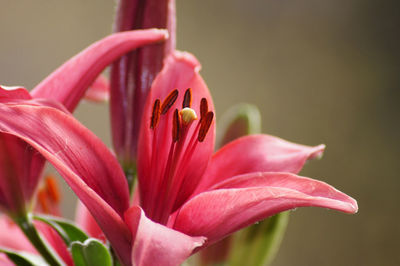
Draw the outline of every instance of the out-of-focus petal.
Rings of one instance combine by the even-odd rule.
[[[287,173],[254,173],[237,177],[218,186],[213,190],[199,194],[184,204],[177,215],[173,228],[189,235],[196,236],[207,236],[210,244],[242,228],[280,212],[299,207],[315,206],[337,210],[348,213],[355,213],[358,209],[357,202],[352,198],[323,182]]]
[[[111,95],[110,104],[111,120],[113,143],[114,149],[120,161],[124,162],[126,168],[136,169],[137,149],[140,126],[145,103],[151,86],[155,78],[162,68],[164,60],[171,52],[175,50],[175,0],[156,0],[150,1],[128,0],[121,0],[117,3],[114,27],[114,32],[151,28],[163,28],[168,30],[169,38],[161,43],[146,46],[136,50],[122,57],[114,62],[110,71]]]
[[[163,40],[167,37],[167,32],[163,30],[149,29],[151,30],[142,30],[118,33],[111,35],[93,44],[74,57],[67,61],[33,89],[31,95],[36,98],[45,98],[55,100],[64,104],[69,111],[73,111],[89,86],[103,70],[105,67],[124,54],[138,47],[148,44]]]
[[[133,206],[125,213],[125,219],[132,232],[134,241],[132,249],[132,261],[134,266],[150,266],[154,265],[173,266],[179,265],[191,255],[194,249],[202,246],[205,240],[205,237],[191,237],[182,233],[169,228],[157,223],[155,223],[146,217],[143,211],[138,206]]]
[[[15,264],[11,262],[5,254],[1,253],[0,254],[0,266],[15,266]]]
[[[81,201],[78,201],[76,209],[75,222],[92,237],[96,238],[103,241],[104,243],[106,240],[104,234],[91,214],[88,210],[85,205],[83,205]]]
[[[192,108],[200,118],[200,102],[202,98],[206,98],[208,102],[209,110],[214,111],[213,103],[208,88],[199,74],[200,65],[194,56],[188,53],[176,52],[166,60],[166,61],[163,69],[154,81],[147,101],[145,106],[143,120],[141,126],[138,153],[138,166],[139,186],[141,198],[141,203],[146,213],[154,208],[151,203],[155,196],[159,195],[161,188],[158,183],[167,162],[172,140],[172,118],[175,108],[182,109],[182,104],[185,92],[188,88],[192,88]],[[215,136],[215,123],[212,124],[208,134],[203,142],[198,144],[196,150],[189,156],[192,156],[186,166],[187,170],[183,178],[187,180],[182,186],[176,202],[182,203],[192,193],[205,170],[213,151]],[[152,113],[153,104],[156,99],[164,100],[170,92],[177,88],[179,92],[178,97],[174,104],[166,115],[162,115],[159,123],[155,131],[150,128],[150,120]],[[156,150],[155,162],[157,162],[157,167],[153,171],[149,171],[152,166],[152,144],[154,132],[155,132],[157,141]],[[192,136],[198,121],[196,119],[189,130],[188,136]]]
[[[99,103],[108,101],[110,96],[110,85],[108,79],[106,78],[102,75],[100,75],[92,84],[86,92],[85,95],[85,99],[89,101],[95,102],[99,102]]]
[[[31,200],[39,179],[45,162],[44,158],[23,141],[12,135],[0,133],[0,209],[10,214],[17,215],[25,212],[25,205]]]
[[[70,253],[65,243],[59,234],[51,227],[43,222],[37,221],[36,223],[35,221],[35,226],[44,237],[49,244],[57,253],[68,266],[72,266],[74,265],[71,254]]]
[[[215,153],[197,190],[197,193],[207,190],[211,186],[228,178],[238,175],[255,172],[283,172],[298,173],[302,168],[306,161],[322,155],[325,145],[320,145],[312,147],[289,142],[279,138],[268,135],[250,135],[238,139],[229,143],[223,147],[216,153]]]
[[[0,215],[0,247],[12,249],[18,251],[25,251],[33,254],[37,254],[36,250],[25,236],[18,226],[13,222],[5,215]]]

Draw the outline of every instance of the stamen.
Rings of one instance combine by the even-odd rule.
[[[45,190],[46,189],[40,189],[38,192],[37,198],[41,208],[44,213],[48,213],[49,211],[49,206],[47,200],[47,196],[48,196]]]
[[[183,109],[188,107],[190,108],[192,104],[192,95],[191,88],[188,88],[185,92],[184,98],[182,106]]]
[[[190,124],[193,121],[197,119],[196,111],[190,108],[187,107],[183,109],[180,112],[181,117],[182,121],[183,124],[186,125]]]
[[[214,113],[211,110],[210,112],[206,112],[208,113],[204,116],[204,119],[202,119],[200,128],[198,136],[198,140],[199,142],[203,142],[211,126],[211,124],[213,120]]]
[[[161,114],[164,115],[170,108],[174,103],[176,100],[178,96],[178,90],[176,89],[169,93],[169,94],[163,102],[161,106]]]
[[[203,120],[203,119],[207,113],[208,111],[208,103],[206,98],[202,98],[200,104],[200,116],[202,120]]]
[[[173,117],[173,124],[172,137],[174,142],[177,142],[179,140],[181,131],[181,125],[180,116],[178,110],[179,109],[175,109]]]
[[[54,177],[50,175],[45,179],[46,185],[46,190],[49,197],[53,202],[58,203],[59,203],[61,198],[61,194],[57,185],[55,177]]]
[[[150,128],[153,129],[157,126],[160,118],[160,100],[158,99],[156,99],[155,103],[154,101],[153,109],[152,113],[151,120]]]

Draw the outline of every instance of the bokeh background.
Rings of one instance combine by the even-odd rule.
[[[256,104],[263,115],[263,131],[293,141],[310,145],[325,143],[327,148],[324,158],[308,164],[301,174],[324,180],[357,199],[360,209],[357,215],[347,215],[322,209],[304,208],[293,212],[282,247],[273,265],[321,266],[326,265],[400,265],[399,241],[400,139],[400,58],[399,47],[400,5],[398,1],[377,0],[302,0],[214,0],[191,1],[177,0],[178,26],[178,48],[193,52],[203,64],[202,73],[214,97],[217,116],[236,103],[245,102]],[[0,0],[0,83],[6,85],[21,85],[31,88],[63,62],[91,43],[110,33],[114,7],[113,0],[74,0],[62,1],[40,0]],[[110,145],[108,106],[82,103],[76,114],[79,119]],[[73,217],[74,202],[73,194],[66,187],[63,210],[66,215]]]

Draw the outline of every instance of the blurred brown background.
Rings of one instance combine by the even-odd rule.
[[[323,160],[310,163],[301,174],[323,180],[358,199],[360,212],[352,216],[320,209],[300,209],[292,213],[287,234],[274,265],[318,266],[323,265],[400,265],[399,241],[400,235],[399,216],[400,162],[400,121],[399,94],[400,78],[399,47],[400,5],[398,1],[350,0],[311,0],[307,1],[293,0],[218,0],[189,1],[177,0],[178,22],[178,48],[193,52],[203,64],[202,73],[214,97],[218,115],[235,103],[246,102],[258,105],[262,113],[264,132],[297,142],[312,145],[324,143],[328,146]],[[114,6],[113,0],[76,0],[62,1],[40,0],[0,0],[0,34],[1,38],[0,61],[0,83],[6,85],[23,85],[30,89],[64,61],[94,41],[108,34],[111,30]],[[110,144],[110,137],[107,107],[83,103],[76,114],[80,120]],[[66,190],[64,211],[69,217],[73,217],[72,193]]]

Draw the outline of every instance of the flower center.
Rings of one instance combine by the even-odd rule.
[[[146,213],[150,218],[159,223],[166,224],[169,216],[177,207],[176,205],[180,190],[182,190],[188,180],[187,171],[198,144],[204,141],[212,124],[214,113],[208,110],[208,104],[206,98],[202,98],[200,102],[200,119],[198,119],[196,112],[192,107],[192,91],[189,87],[185,92],[182,102],[182,108],[178,109],[175,103],[178,98],[179,90],[174,90],[161,102],[160,98],[155,100],[153,106],[150,123],[150,127],[153,133],[150,176],[154,187],[151,187],[153,197],[150,199],[151,203],[144,203],[149,206]],[[164,141],[157,138],[167,136],[166,132],[162,132],[167,128],[172,128],[171,137],[171,141],[165,163],[158,161],[159,154],[163,149]],[[160,121],[165,120],[165,124],[160,126]],[[172,127],[166,125],[172,122]],[[173,115],[169,115],[171,110]]]

